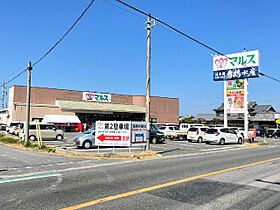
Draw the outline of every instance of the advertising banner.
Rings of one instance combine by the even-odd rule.
[[[227,97],[226,104],[226,112],[229,113],[244,113],[244,96],[229,96],[231,97]]]
[[[230,80],[226,81],[226,88],[227,90],[240,89],[244,89],[244,80],[242,79],[238,80]]]
[[[228,70],[224,70],[214,71],[213,74],[213,80],[215,81],[224,80],[239,79],[250,78],[259,77],[259,72],[258,67],[246,67],[248,68],[232,69]]]
[[[130,140],[131,132],[131,122],[127,121],[98,121],[97,120],[96,125],[95,146],[130,146],[131,138]]]
[[[132,146],[137,146],[144,145],[142,146],[146,145],[147,126],[147,123],[145,122],[132,122],[131,127],[131,140]]]
[[[83,92],[83,100],[89,101],[104,102],[111,102],[111,94],[107,94],[95,93],[87,92]]]
[[[244,96],[244,90],[229,90],[231,91],[227,91],[227,97],[233,97],[240,96]]]

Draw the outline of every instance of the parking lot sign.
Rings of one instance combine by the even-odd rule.
[[[130,146],[131,138],[131,122],[127,121],[98,121],[96,122],[96,126],[95,145],[98,146]]]

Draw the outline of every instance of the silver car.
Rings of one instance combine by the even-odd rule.
[[[88,149],[92,147],[95,143],[95,127],[93,127],[89,129],[85,132],[76,136],[75,137],[73,143],[73,145],[78,147],[79,149],[80,147]]]

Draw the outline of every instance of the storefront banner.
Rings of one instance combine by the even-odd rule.
[[[231,69],[235,69],[251,67],[259,67],[259,50],[254,50],[256,51],[248,51],[237,53],[232,54],[228,54],[225,56],[214,56],[213,59],[213,71],[227,70]]]
[[[244,96],[234,96],[232,97],[227,97],[226,102],[226,112],[229,113],[244,113]]]
[[[244,96],[244,90],[230,90],[232,91],[227,91],[227,97],[240,96]]]
[[[95,93],[87,92],[83,92],[83,100],[90,101],[105,102],[111,102],[111,94],[107,94]]]
[[[144,146],[146,145],[147,127],[147,123],[145,122],[132,122],[131,135],[131,140],[132,146],[138,146],[142,145]]]
[[[239,68],[235,69],[223,70],[213,71],[213,80],[215,81],[226,80],[241,79],[248,78],[252,78],[259,77],[259,68],[257,67],[249,67],[245,68]]]
[[[226,81],[226,89],[229,90],[240,89],[244,89],[244,80],[242,79],[238,79],[240,80],[230,80]]]
[[[96,126],[95,145],[98,146],[130,146],[131,138],[131,122],[127,121],[98,121],[96,122]]]

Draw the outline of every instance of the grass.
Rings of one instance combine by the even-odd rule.
[[[32,151],[37,151],[44,152],[53,153],[55,152],[55,148],[44,145],[44,144],[40,146],[37,142],[33,142],[29,141],[25,142],[23,140],[9,137],[7,135],[0,133],[0,142],[1,142],[5,144],[19,145],[24,147],[27,148],[34,150]]]
[[[260,142],[259,144],[258,142],[259,146],[263,146],[274,145],[270,142]]]

